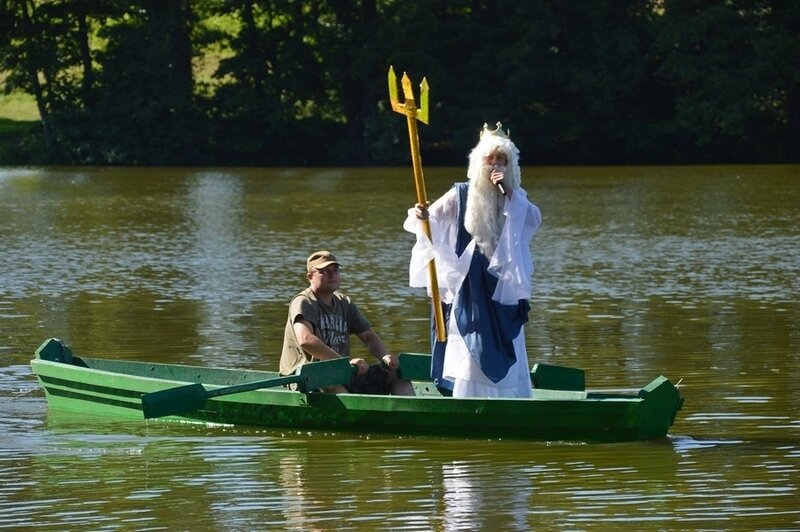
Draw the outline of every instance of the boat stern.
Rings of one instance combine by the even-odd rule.
[[[682,408],[684,401],[677,387],[664,376],[659,376],[639,391],[638,396],[644,401],[640,413],[640,438],[647,439],[664,437],[674,422],[678,411]]]
[[[36,358],[43,360],[68,364],[74,364],[74,359],[73,354],[70,348],[62,341],[57,338],[50,338],[42,343],[35,351]]]

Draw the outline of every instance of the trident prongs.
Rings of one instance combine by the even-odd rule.
[[[427,125],[428,125],[428,115],[429,87],[427,81],[424,76],[420,86],[420,106],[417,113],[417,119]]]
[[[428,123],[428,116],[429,86],[425,77],[420,84],[420,108],[416,107],[413,91],[410,79],[404,71],[401,81],[405,100],[403,104],[399,102],[396,75],[391,65],[388,74],[389,93],[392,108],[395,112],[409,116],[427,125]]]
[[[402,114],[406,114],[405,107],[404,105],[399,103],[398,97],[397,82],[396,75],[391,65],[388,74],[388,80],[390,100],[392,107],[394,111]]]

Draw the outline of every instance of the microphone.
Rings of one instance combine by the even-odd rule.
[[[503,166],[497,165],[493,165],[493,173],[498,172],[505,174],[505,167]],[[496,185],[501,193],[501,194],[505,196],[506,195],[506,191],[502,183],[503,182],[497,182]]]

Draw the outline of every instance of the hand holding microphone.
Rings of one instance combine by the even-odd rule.
[[[503,184],[504,172],[504,167],[495,165],[489,177],[493,184],[497,186],[502,195],[506,196],[506,191]]]

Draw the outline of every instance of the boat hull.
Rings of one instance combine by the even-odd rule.
[[[555,390],[536,388],[533,399],[453,398],[440,396],[429,382],[415,382],[418,397],[346,394],[304,393],[283,388],[266,388],[212,398],[199,410],[163,419],[306,430],[342,431],[559,441],[614,442],[660,438],[666,435],[683,403],[678,390],[665,377],[659,377],[635,394],[594,393],[581,390]],[[141,396],[145,394],[198,382],[211,389],[278,377],[276,373],[73,357],[70,362],[37,358],[31,361],[31,366],[46,394],[49,407],[55,411],[67,411],[143,419]]]

